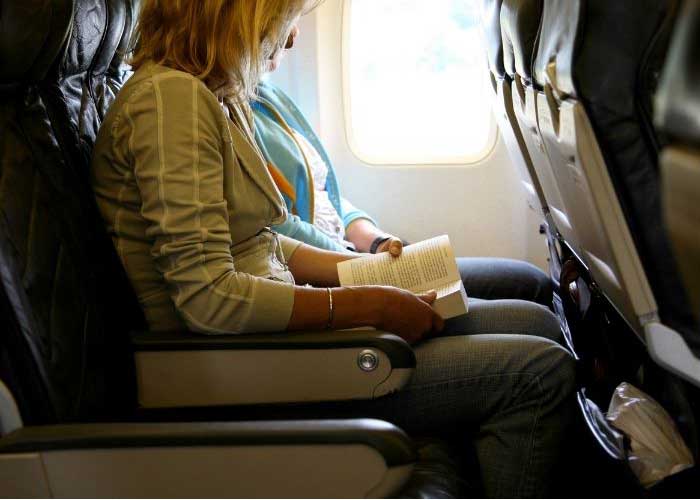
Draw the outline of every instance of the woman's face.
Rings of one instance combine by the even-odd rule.
[[[291,29],[287,39],[285,45],[275,52],[272,57],[268,60],[267,71],[272,72],[276,70],[284,57],[287,51],[293,47],[295,39],[299,35],[299,30],[298,26],[295,22]]]

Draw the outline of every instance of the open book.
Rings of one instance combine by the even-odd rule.
[[[418,294],[433,290],[437,291],[437,298],[433,305],[434,310],[445,319],[465,314],[468,310],[468,299],[456,263],[455,257],[447,234],[404,247],[401,257],[396,258],[387,253],[366,256],[345,261],[338,264],[338,272],[341,285],[385,285],[399,287]]]

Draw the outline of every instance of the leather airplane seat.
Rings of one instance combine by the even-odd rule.
[[[675,0],[545,0],[534,72],[538,123],[554,178],[571,220],[573,238],[565,238],[603,293],[636,333],[645,340],[653,357],[658,344],[653,339],[661,334],[670,339],[686,337],[695,327],[681,283],[662,218],[658,160],[661,140],[652,123],[651,102],[656,89],[658,74],[665,58],[679,3]],[[676,366],[673,371],[693,379]]]
[[[252,357],[262,352],[305,359],[307,381],[309,358],[348,351],[348,368],[338,366],[336,371],[359,370],[356,354],[373,355],[403,379],[416,361],[407,343],[382,332],[330,336],[325,333],[285,335],[221,336],[214,341],[184,332],[162,333],[144,332],[143,316],[103,224],[90,187],[90,154],[101,121],[130,72],[123,61],[136,15],[136,0],[44,0],[0,3],[0,323],[0,496],[213,496],[361,496],[460,497],[468,493],[453,454],[439,439],[417,444],[393,424],[365,419],[348,420],[215,422],[199,417],[200,423],[161,421],[159,414],[139,411],[142,360],[138,357],[184,355],[206,360],[213,352]],[[194,416],[198,409],[183,413],[175,406],[172,414]],[[303,476],[318,466],[325,472],[312,477]],[[333,381],[334,373],[319,373],[318,378]],[[371,394],[380,390],[373,386],[359,388]],[[399,382],[385,390],[399,390]],[[272,368],[258,364],[258,371]]]
[[[89,184],[89,162],[91,146],[102,117],[127,75],[116,53],[125,48],[133,13],[126,2],[75,1],[24,2],[5,2],[2,6],[2,52],[0,132],[1,181],[0,186],[0,248],[6,329],[5,342],[18,350],[6,359],[12,371],[22,371],[16,382],[28,388],[12,387],[27,423],[68,422],[101,418],[128,403],[126,366],[112,365],[127,339],[122,332],[142,327],[139,308],[99,216]]]

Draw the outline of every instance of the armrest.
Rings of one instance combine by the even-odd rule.
[[[412,442],[401,430],[388,423],[376,420],[345,420],[162,424],[99,424],[51,426],[20,429],[0,439],[0,497],[35,496],[111,498],[156,497],[164,498],[269,497],[350,497],[383,496],[396,493],[410,475],[415,456]]]
[[[415,367],[415,356],[410,346],[398,336],[375,330],[356,331],[207,336],[184,332],[165,333],[147,332],[133,333],[132,338],[136,368],[139,405],[144,408],[168,408],[258,404],[318,402],[376,398],[398,390],[407,383]]]

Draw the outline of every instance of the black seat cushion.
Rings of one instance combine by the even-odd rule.
[[[32,81],[36,82],[41,81],[52,66],[64,44],[67,33],[66,28],[70,24],[72,17],[72,2],[59,2],[37,1],[25,2],[16,1],[0,3],[0,85],[6,85]]]
[[[41,423],[92,420],[112,416],[130,400],[129,366],[118,354],[126,347],[125,328],[141,324],[141,314],[95,205],[89,182],[89,162],[92,145],[103,115],[127,75],[121,61],[133,18],[133,7],[129,1],[81,0],[45,0],[0,3],[2,71],[0,78],[0,280],[7,300],[3,320],[6,324],[0,352],[24,354],[9,356],[12,366],[4,371],[22,368],[11,389],[19,398],[20,411],[27,423]],[[45,405],[35,405],[37,397],[47,400]]]

